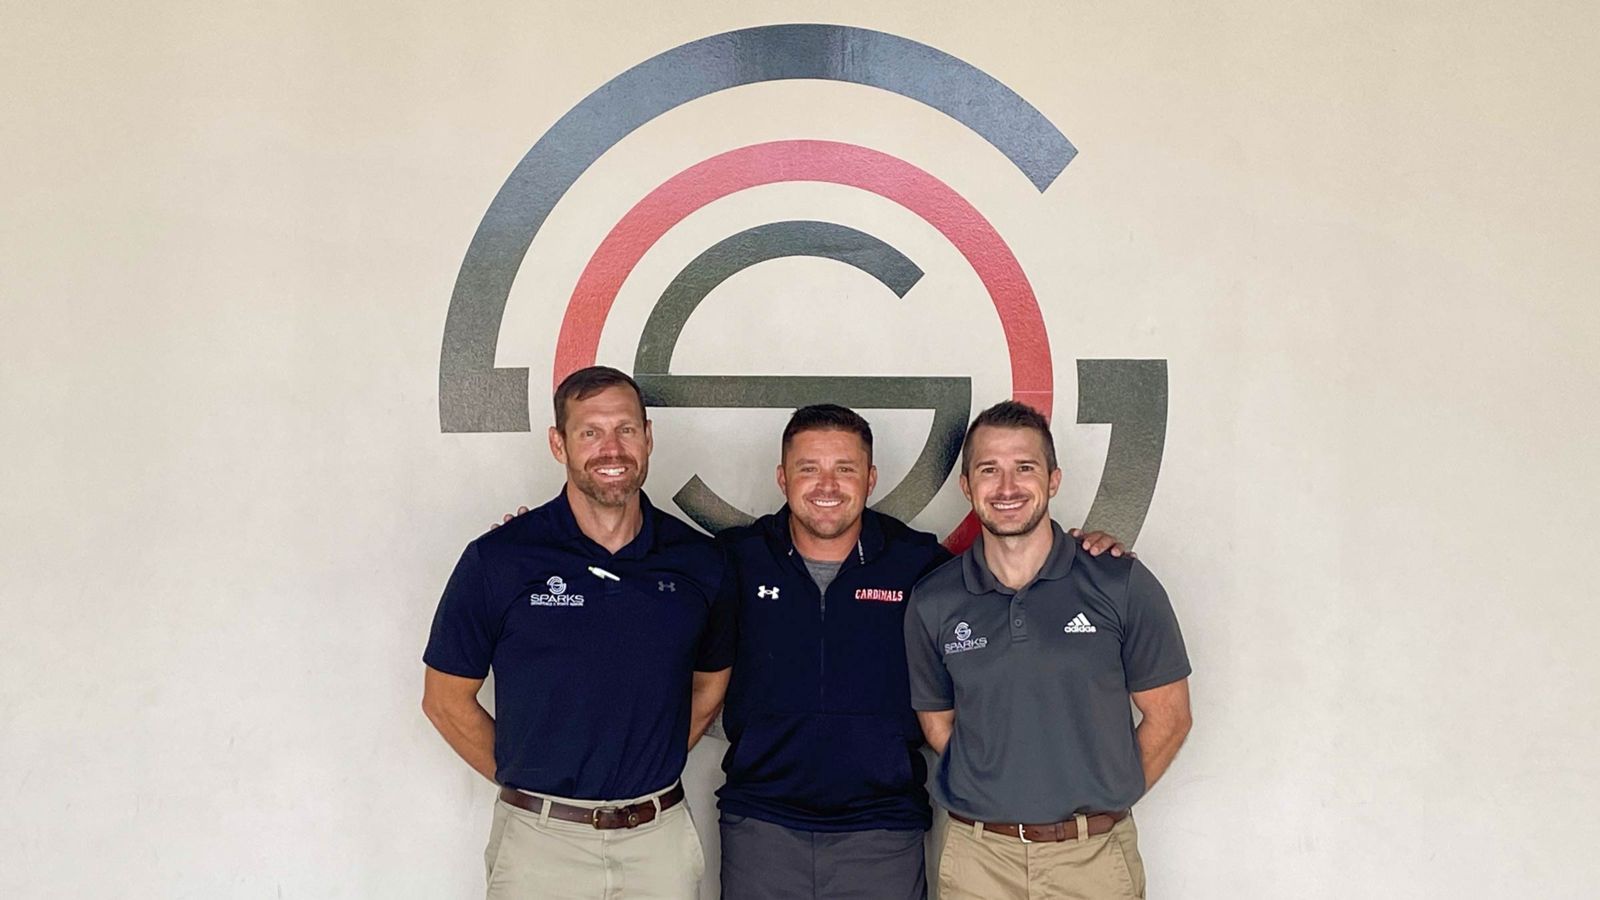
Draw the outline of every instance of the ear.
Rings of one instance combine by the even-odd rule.
[[[869,472],[867,482],[867,489],[866,494],[869,498],[875,489],[878,475],[877,469],[875,465],[869,465]]]
[[[645,445],[647,458],[653,451],[653,435],[652,422],[647,418],[644,422]]]
[[[1050,473],[1049,486],[1049,495],[1051,498],[1055,497],[1059,489],[1063,473],[1059,467]]]
[[[965,498],[970,502],[972,499],[972,494],[967,474],[964,472],[960,475],[959,482],[960,488]]]
[[[787,480],[784,465],[780,462],[776,468],[776,482],[781,494],[786,497],[787,495]]]
[[[552,426],[548,429],[548,437],[551,453],[556,460],[564,465],[566,464],[567,460],[564,438],[560,431],[556,427]]]

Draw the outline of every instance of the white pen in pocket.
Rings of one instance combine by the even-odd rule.
[[[588,566],[588,571],[598,577],[620,582],[620,577],[604,569],[594,566]]]

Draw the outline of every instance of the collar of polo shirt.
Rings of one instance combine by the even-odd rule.
[[[962,571],[965,588],[972,594],[993,593],[1012,595],[1018,592],[998,581],[988,566],[984,553],[983,537],[979,536],[962,556]],[[1038,574],[1024,589],[1040,581],[1058,580],[1069,574],[1076,557],[1072,541],[1052,518],[1050,524],[1053,536],[1052,548]]]

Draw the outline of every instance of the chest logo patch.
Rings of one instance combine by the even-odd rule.
[[[658,580],[658,592],[671,592],[675,593],[676,590],[675,581],[662,581]]]
[[[1095,633],[1098,629],[1091,623],[1081,611],[1064,627],[1064,632],[1071,634],[1082,634]]]
[[[984,648],[988,645],[986,636],[973,637],[969,623],[963,621],[958,623],[954,631],[955,641],[943,644],[944,653],[948,655]]]
[[[567,583],[558,575],[549,578],[546,583],[547,593],[535,592],[530,595],[530,604],[534,606],[583,606],[585,601],[584,595],[578,594],[567,594]]]
[[[777,599],[779,596],[779,589],[777,586],[769,587],[761,584],[758,588],[758,597],[764,599]]]
[[[904,601],[904,592],[900,590],[892,590],[877,588],[861,588],[856,590],[854,596],[856,600],[890,603],[900,603]]]

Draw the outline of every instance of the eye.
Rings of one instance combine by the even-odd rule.
[[[1023,463],[1018,465],[1018,470],[1021,472],[1030,472],[1034,470],[1033,464],[1029,463]]]

